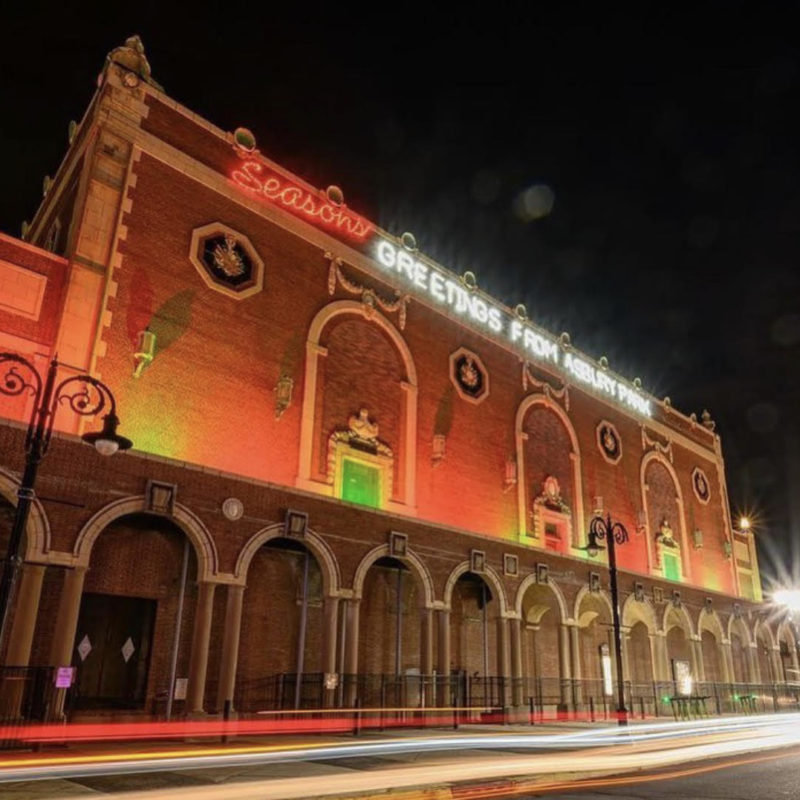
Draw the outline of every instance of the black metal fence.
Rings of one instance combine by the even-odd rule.
[[[0,749],[16,746],[19,741],[17,735],[20,729],[34,723],[40,723],[54,721],[56,714],[56,702],[58,690],[55,686],[55,667],[24,667],[0,666]]]
[[[609,695],[603,680],[544,678],[513,679],[494,676],[470,676],[462,673],[449,676],[367,674],[342,676],[333,686],[326,687],[323,673],[294,674],[283,673],[239,684],[233,706],[241,713],[303,709],[342,708],[410,710],[415,709],[457,709],[462,721],[479,721],[486,718],[497,719],[497,713],[513,707],[526,710],[531,722],[568,717],[595,720],[611,719],[617,714],[616,684]],[[730,713],[761,713],[800,710],[800,684],[695,683],[689,695],[682,694],[673,680],[647,683],[625,682],[625,703],[629,715],[635,718],[709,716]]]

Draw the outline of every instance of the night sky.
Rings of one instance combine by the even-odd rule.
[[[398,4],[365,11],[357,6],[331,3],[220,5],[213,11],[196,7],[174,20],[167,5],[81,6],[83,22],[67,4],[5,20],[0,62],[0,229],[18,236],[22,219],[31,219],[41,197],[42,177],[54,173],[66,149],[68,121],[82,117],[107,52],[135,32],[142,36],[155,77],[172,97],[228,131],[242,125],[253,129],[261,151],[317,186],[341,185],[348,205],[396,234],[413,231],[422,251],[457,271],[474,270],[480,286],[509,305],[524,301],[532,318],[555,333],[569,330],[574,344],[627,377],[641,376],[645,388],[687,413],[709,407],[722,435],[732,505],[755,516],[764,576],[800,579],[800,165],[800,58],[791,37],[796,30],[790,4],[694,3],[685,11],[642,3],[637,11],[562,3],[482,4],[478,7]]]

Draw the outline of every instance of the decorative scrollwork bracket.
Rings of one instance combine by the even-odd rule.
[[[324,258],[330,262],[328,277],[328,287],[329,295],[333,295],[338,285],[346,291],[355,295],[359,295],[365,308],[365,313],[368,318],[376,306],[389,313],[398,312],[398,325],[400,330],[404,330],[406,321],[407,307],[410,300],[410,295],[395,291],[395,298],[391,300],[386,299],[370,288],[362,285],[348,278],[342,271],[343,260],[329,251],[324,253]]]
[[[531,370],[531,363],[528,361],[522,361],[522,382],[523,390],[527,391],[530,385],[539,390],[548,398],[561,400],[567,412],[570,408],[569,391],[566,383],[562,384],[561,388],[557,389],[548,382],[538,380],[533,374]]]

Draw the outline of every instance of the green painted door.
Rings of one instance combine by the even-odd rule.
[[[664,572],[665,578],[676,581],[679,581],[681,577],[679,564],[677,556],[670,554],[663,554]]]
[[[380,474],[379,469],[359,461],[344,459],[343,464],[342,491],[342,498],[349,501],[376,508],[380,506]]]

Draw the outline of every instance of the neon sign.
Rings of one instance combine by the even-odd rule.
[[[250,193],[282,206],[298,216],[309,218],[312,223],[326,227],[362,242],[374,231],[374,226],[370,223],[347,209],[344,205],[333,202],[323,194],[321,196],[298,186],[272,172],[265,170],[262,164],[251,160],[242,164],[241,168],[233,171],[231,178],[241,188]]]
[[[430,263],[415,258],[406,250],[379,237],[375,251],[377,262],[386,270],[395,273],[417,290],[496,335],[502,335],[532,358],[558,367],[575,381],[590,387],[600,394],[605,395],[647,417],[652,415],[650,401],[630,385],[578,355],[551,336],[534,328],[525,321],[512,315],[508,311],[484,296],[480,296],[465,284],[440,270]]]

